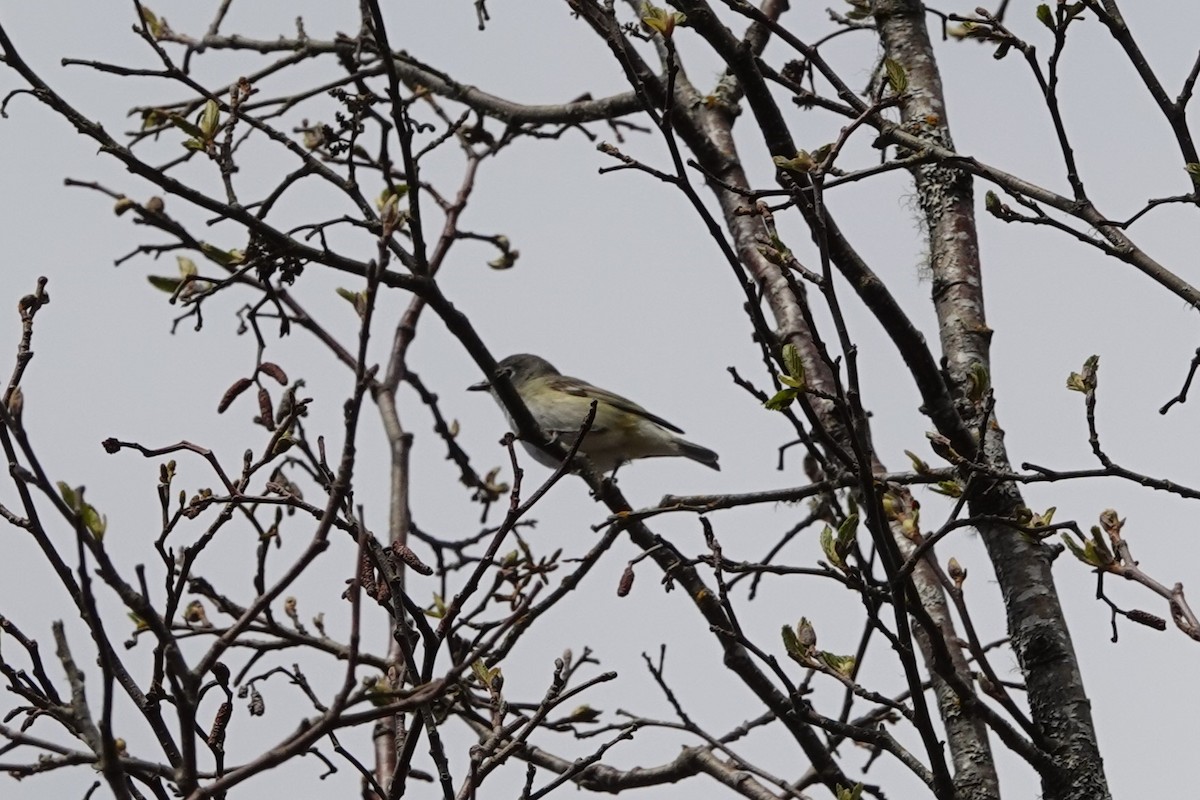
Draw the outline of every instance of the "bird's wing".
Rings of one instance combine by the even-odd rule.
[[[662,418],[653,414],[637,404],[621,396],[590,384],[579,379],[565,376],[556,376],[549,379],[550,386],[560,391],[576,396],[602,401],[618,409],[644,418],[664,428],[677,433],[685,433],[681,429]]]

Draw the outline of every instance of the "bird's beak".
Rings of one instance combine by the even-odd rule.
[[[467,386],[467,391],[488,391],[492,388],[490,382],[486,380]]]

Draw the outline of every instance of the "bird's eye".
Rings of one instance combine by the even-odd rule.
[[[501,367],[497,369],[497,377],[506,377],[511,380],[515,373],[514,369],[511,367]]]

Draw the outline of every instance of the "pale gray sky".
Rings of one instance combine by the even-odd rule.
[[[488,247],[463,243],[440,278],[444,290],[499,355],[533,350],[573,374],[628,395],[722,454],[720,474],[683,460],[644,461],[621,470],[621,486],[635,505],[651,505],[665,493],[735,492],[805,483],[797,459],[777,473],[775,449],[788,438],[788,427],[730,383],[727,365],[766,385],[731,272],[681,195],[641,173],[596,174],[613,163],[580,134],[552,142],[523,141],[483,167],[463,228],[507,235],[522,254],[513,271],[490,270]],[[213,413],[224,389],[254,365],[254,340],[236,336],[236,309],[250,297],[225,294],[206,307],[206,328],[169,334],[173,310],[144,277],[175,272],[174,258],[113,261],[153,235],[112,213],[107,197],[62,185],[63,177],[97,181],[143,200],[153,192],[27,96],[13,101],[0,125],[0,170],[4,183],[0,357],[10,358],[19,334],[14,302],[46,274],[53,302],[38,318],[34,361],[25,380],[27,426],[50,475],[88,488],[88,498],[109,517],[111,548],[123,564],[154,563],[157,460],[105,455],[98,443],[108,435],[158,446],[184,439],[210,446],[235,471],[246,442],[262,443],[247,396],[222,417]],[[983,186],[977,186],[988,314],[995,334],[993,381],[1012,459],[1065,468],[1092,467],[1081,399],[1063,384],[1092,352],[1101,355],[1099,420],[1109,454],[1131,469],[1194,484],[1199,399],[1160,417],[1155,410],[1177,391],[1198,340],[1194,311],[1130,268],[1044,229],[1007,226],[982,213]],[[505,665],[506,690],[514,701],[540,697],[558,653],[587,646],[621,677],[582,698],[597,708],[670,717],[639,658],[667,644],[668,678],[700,722],[718,734],[761,710],[722,666],[716,644],[681,592],[664,594],[646,563],[629,598],[615,598],[618,575],[636,549],[622,542]],[[1197,646],[1173,629],[1161,634],[1124,623],[1116,646],[1091,573],[1067,556],[1054,569],[1094,710],[1114,797],[1158,796],[1193,783],[1189,755],[1198,703],[1191,675]],[[604,45],[560,3],[490,4],[493,20],[481,34],[471,2],[389,3],[392,45],[484,90],[532,104],[625,90],[624,78]],[[1190,189],[1168,128],[1105,29],[1089,20],[1074,30],[1062,66],[1062,105],[1085,179],[1102,212],[1122,219],[1153,198]],[[77,107],[115,133],[137,126],[123,115],[133,104],[180,99],[180,88],[59,66],[64,55],[153,67],[154,57],[131,32],[131,3],[0,0],[0,19],[30,62]],[[1059,191],[1068,189],[1049,120],[1019,53],[997,63],[986,46],[943,42],[939,50],[958,150]],[[1110,481],[1028,488],[1027,502],[1089,526],[1105,507],[1120,509],[1136,558],[1157,579],[1200,589],[1194,511],[1175,498]],[[840,223],[930,340],[937,341],[928,283],[918,276],[924,251],[910,182],[894,174],[834,191],[828,199]],[[843,292],[880,456],[893,470],[906,468],[905,448],[929,457],[917,392],[876,323]],[[508,463],[496,442],[506,425],[489,398],[460,391],[481,376],[441,323],[427,315],[411,363],[438,395],[480,468]],[[859,599],[822,581],[781,578],[739,612],[766,647],[776,645],[779,625],[808,615],[828,650],[852,651],[859,632]],[[476,531],[477,519],[422,406],[406,396],[402,420],[415,434],[413,511],[418,525],[448,537]],[[0,570],[0,611],[49,648],[49,621],[74,615],[33,546],[6,528]],[[1200,6],[1183,0],[1125,4],[1129,23],[1173,97],[1195,58]],[[298,330],[267,352],[317,398],[308,428],[340,443],[342,404],[351,378],[312,338]],[[260,38],[292,35],[297,14],[313,39],[357,29],[357,2],[242,1],[222,29]],[[530,540],[539,551],[585,552],[604,513],[578,481],[567,481],[540,506]],[[1131,234],[1153,257],[1195,282],[1200,233],[1190,208],[1170,205],[1137,222]],[[757,559],[804,511],[782,506],[714,515],[715,528],[729,558]],[[940,548],[969,567],[968,598],[985,642],[1003,635],[1003,610],[978,537],[962,532]],[[341,581],[353,571],[353,551],[340,542],[296,588],[305,618],[323,610],[334,631],[346,627]],[[239,701],[228,745],[235,754],[283,737],[306,712],[278,679],[265,687],[268,716],[251,720]],[[356,497],[378,530],[386,529],[386,455],[376,414],[365,416]],[[322,766],[312,759],[283,779],[259,778],[240,789],[265,798],[347,796],[358,783],[348,769],[317,785]],[[243,597],[253,568],[253,534],[229,527],[198,569]],[[355,282],[311,268],[295,294],[333,330],[349,336],[357,319],[332,290]],[[876,50],[869,33],[840,39],[827,54],[854,86],[865,86]],[[654,764],[675,756],[680,738],[645,731],[608,755],[615,765]],[[84,770],[4,785],[5,797],[81,796],[94,776]],[[254,198],[296,162],[261,145],[236,180]],[[797,776],[803,760],[791,742],[758,735],[746,753],[780,775]],[[279,211],[285,221],[337,216],[342,208],[314,184],[295,193]],[[216,4],[159,0],[150,6],[180,32],[202,33]],[[841,120],[790,110],[796,141],[810,150],[834,138]],[[197,78],[214,86],[247,72],[257,60],[211,53],[197,60]],[[656,519],[653,527],[692,555],[704,549],[698,522],[681,516]],[[760,186],[771,186],[771,167],[747,117],[739,124],[743,156]],[[862,680],[885,694],[903,685],[888,652],[872,650]],[[706,87],[718,69],[686,29],[678,42],[693,82]],[[1047,53],[1052,41],[1027,2],[1010,9],[1010,26]],[[1022,763],[1004,759],[1005,797],[1037,797],[1037,782]],[[385,297],[373,346],[382,359],[406,296]],[[884,758],[866,776],[902,798],[918,787]],[[635,135],[622,148],[659,167],[669,163],[659,138]],[[1108,585],[1118,602],[1168,616],[1161,602],[1139,588]],[[781,234],[803,260],[815,265],[814,252],[797,220],[780,215]],[[798,2],[791,16],[798,31],[820,30],[826,4]],[[200,460],[180,457],[180,484],[191,490],[214,483]],[[433,180],[452,188],[461,158],[449,147],[433,166]],[[813,531],[785,551],[790,562],[812,564],[821,556]],[[181,173],[216,192],[216,169],[198,160]],[[324,99],[292,112],[284,129],[329,112]],[[224,247],[244,246],[233,226],[217,224],[206,235]],[[654,797],[689,797],[709,787],[696,783],[644,793]],[[862,167],[876,158],[865,135],[846,156]],[[924,493],[924,518],[933,526],[946,507]],[[168,196],[167,211],[193,222],[205,219]],[[295,81],[335,74],[336,68],[306,65]],[[513,764],[496,787],[518,787],[524,767]],[[153,151],[163,162],[180,151],[169,135]],[[368,240],[345,238],[353,256],[371,257]],[[82,626],[72,624],[73,645],[91,660]],[[553,738],[541,744],[574,755],[588,750]],[[1011,655],[999,655],[996,669],[1020,679]],[[129,718],[131,748],[150,743]],[[18,87],[14,74],[0,69],[0,92]],[[290,548],[307,541],[308,530],[294,523]],[[433,589],[412,580],[413,594],[422,603]],[[376,618],[371,644],[382,648],[385,630]],[[125,615],[106,597],[114,630]],[[365,748],[369,729],[343,738]],[[530,483],[547,472],[528,460]]]

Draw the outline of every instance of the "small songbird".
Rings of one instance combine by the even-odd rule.
[[[598,401],[595,418],[579,449],[599,472],[608,472],[633,459],[663,456],[684,456],[719,471],[718,453],[681,438],[682,430],[625,398],[576,378],[563,375],[545,359],[529,354],[516,354],[498,361],[497,372],[506,376],[542,430],[569,446],[574,442],[590,409],[592,400]],[[557,466],[558,462],[537,448],[526,444],[526,448],[537,461],[547,466]],[[468,387],[473,391],[489,391],[499,404],[499,398],[489,380]]]

